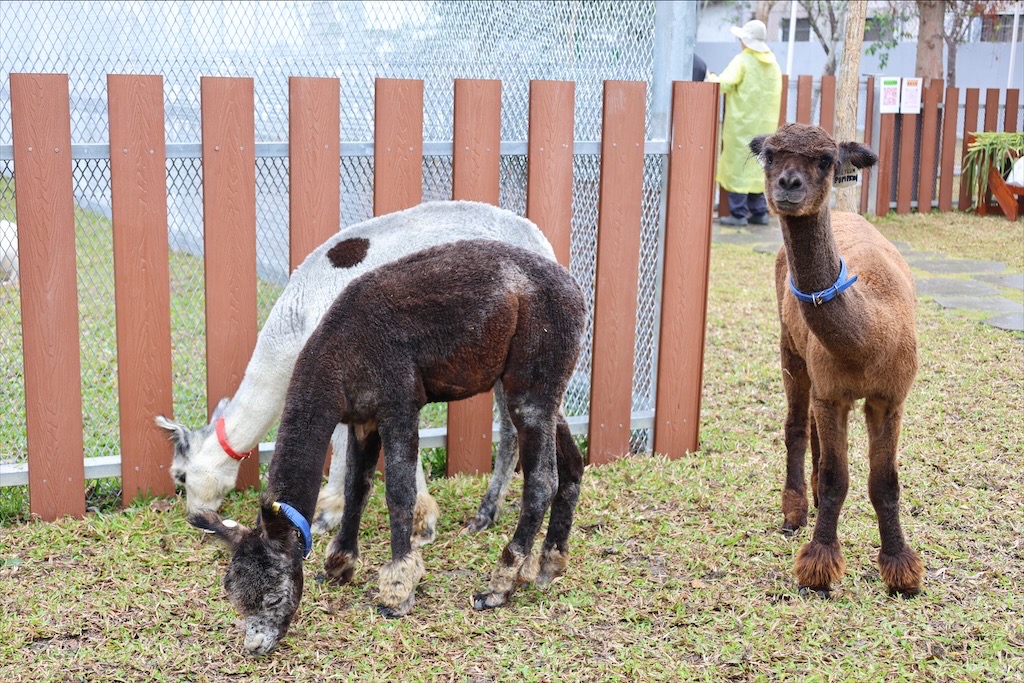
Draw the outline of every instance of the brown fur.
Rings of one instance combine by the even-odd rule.
[[[796,556],[794,571],[800,586],[819,591],[829,591],[833,583],[838,581],[845,572],[845,563],[838,540],[830,544],[825,544],[812,540],[801,547]]]
[[[368,252],[369,244],[369,240],[365,238],[351,238],[340,242],[333,246],[327,253],[327,257],[336,268],[350,268],[362,262]]]
[[[836,529],[838,517],[848,489],[847,421],[855,400],[864,398],[871,472],[868,491],[877,514],[883,553],[906,571],[882,572],[889,589],[909,594],[919,590],[923,568],[903,539],[898,512],[897,444],[903,405],[918,368],[914,322],[916,299],[911,271],[897,250],[869,223],[857,214],[831,212],[828,205],[833,178],[845,162],[863,169],[878,160],[871,150],[857,143],[837,143],[819,127],[790,124],[770,136],[755,137],[750,146],[765,166],[767,199],[771,209],[780,216],[784,241],[776,260],[776,289],[781,329],[780,350],[788,408],[786,421],[787,477],[782,501],[787,531],[805,524],[806,492],[803,461],[810,441],[814,458],[812,488],[819,511],[812,541],[798,555],[796,573],[802,585],[824,590],[843,573]],[[837,280],[840,256],[847,262],[849,276],[858,275],[858,281],[837,297],[818,306],[799,301],[789,289],[788,278],[805,294],[828,289]]]

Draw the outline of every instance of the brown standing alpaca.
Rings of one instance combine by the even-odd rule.
[[[783,496],[784,529],[790,533],[807,524],[807,497],[804,476],[805,451],[810,439],[812,454],[811,486],[818,515],[811,540],[800,549],[794,566],[799,586],[827,592],[846,570],[837,535],[837,522],[849,485],[847,423],[854,401],[863,397],[868,436],[869,496],[877,514],[881,543],[878,561],[882,578],[892,592],[910,596],[919,592],[924,567],[917,553],[906,544],[899,520],[897,446],[905,398],[916,374],[917,360],[914,314],[916,299],[911,272],[900,254],[871,224],[855,213],[830,213],[829,198],[834,176],[847,164],[862,169],[876,164],[877,157],[869,148],[854,142],[837,143],[819,127],[791,123],[770,136],[756,137],[749,146],[765,167],[767,202],[780,219],[784,241],[776,260],[776,287],[781,328],[781,359],[788,410],[785,426],[787,476]]]

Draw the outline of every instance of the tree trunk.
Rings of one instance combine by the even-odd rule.
[[[866,3],[851,2],[848,7],[845,19],[845,33],[840,70],[837,85],[835,136],[837,141],[852,141],[856,139],[857,110],[858,103],[860,62],[866,17]],[[836,210],[841,211],[857,212],[857,200],[860,194],[856,185],[836,189]],[[867,111],[866,116],[872,115]]]
[[[917,46],[915,75],[927,79],[943,79],[943,74],[944,20],[946,5],[945,0],[917,0],[917,7],[920,21]]]
[[[946,81],[947,87],[956,87],[956,61],[959,42],[950,39],[947,43],[947,77]]]

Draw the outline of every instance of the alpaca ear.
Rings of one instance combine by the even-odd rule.
[[[877,155],[866,145],[856,142],[843,142],[838,145],[839,150],[838,161],[838,168],[843,168],[844,166],[851,165],[856,168],[863,169],[873,166],[877,163],[878,159]]]
[[[753,138],[748,145],[751,152],[755,157],[759,157],[763,151],[764,142],[768,135],[760,135]]]
[[[216,422],[216,420],[223,416],[223,414],[228,404],[229,399],[225,397],[220,400],[214,410],[211,417],[210,421],[211,423]]]
[[[191,431],[183,425],[170,420],[163,416],[156,416],[154,420],[156,425],[169,433],[169,438],[175,443],[175,452],[187,453],[192,435]]]
[[[217,538],[223,541],[233,550],[239,545],[244,537],[251,532],[248,528],[230,519],[223,519],[216,512],[207,511],[190,515],[188,521],[191,525],[208,533],[214,534]]]

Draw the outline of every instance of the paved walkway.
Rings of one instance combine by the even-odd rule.
[[[993,313],[984,323],[1002,329],[1024,332],[1024,305],[1005,298],[998,287],[1024,291],[1024,273],[1007,273],[1005,263],[950,257],[945,255],[914,250],[908,243],[894,243],[910,265],[923,273],[915,274],[918,296],[932,298],[944,308],[975,310]],[[782,244],[781,232],[776,220],[765,226],[750,225],[743,227],[722,226],[716,222],[713,226],[712,240],[716,242],[751,246],[755,251],[774,254]],[[943,277],[943,275],[970,275],[970,279]]]

